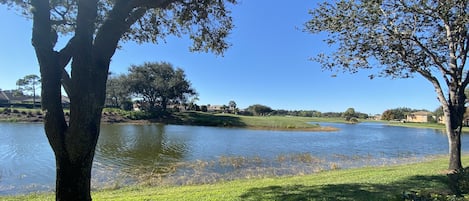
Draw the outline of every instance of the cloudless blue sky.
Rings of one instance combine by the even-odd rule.
[[[356,74],[338,73],[322,70],[319,64],[308,59],[322,52],[329,52],[329,47],[322,41],[325,35],[313,35],[301,31],[303,24],[309,19],[308,10],[316,7],[317,1],[299,0],[286,3],[282,3],[265,0],[243,1],[233,7],[232,12],[235,27],[228,39],[232,45],[222,57],[209,53],[188,52],[191,41],[186,37],[180,38],[168,37],[165,43],[140,45],[131,42],[122,44],[123,48],[117,51],[112,60],[110,71],[116,74],[126,73],[129,66],[133,64],[139,65],[148,62],[166,61],[184,70],[188,79],[199,94],[200,100],[197,104],[227,105],[230,100],[234,100],[241,109],[253,104],[262,104],[276,109],[299,110],[318,110],[322,112],[342,112],[351,106],[357,111],[372,114],[382,113],[384,110],[399,107],[409,107],[415,109],[427,109],[432,111],[439,106],[434,90],[429,82],[417,75],[413,79],[367,78],[371,71],[363,71]],[[39,74],[38,65],[31,42],[31,34],[32,22],[25,19],[13,10],[9,10],[4,6],[0,6],[0,28],[0,89],[15,89],[16,80],[30,74]]]

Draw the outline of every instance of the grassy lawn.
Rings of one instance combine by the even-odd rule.
[[[397,122],[388,122],[388,125],[393,126],[398,126],[416,128],[427,128],[434,129],[445,130],[445,126],[444,124],[432,123],[415,123],[409,122],[405,123]],[[469,127],[463,127],[462,131],[464,132],[468,132],[469,134]],[[386,123],[385,121],[384,123]]]
[[[447,178],[444,171],[447,167],[447,157],[439,157],[429,161],[420,163],[394,166],[376,167],[369,167],[353,169],[326,171],[311,175],[241,180],[204,185],[182,186],[162,186],[158,187],[140,186],[135,186],[114,190],[105,190],[93,192],[93,200],[134,200],[138,201],[149,200],[159,200],[216,201],[223,200],[230,201],[253,200],[251,201],[266,200],[291,201],[318,200],[402,200],[403,192],[413,190],[431,193],[436,192],[442,193],[450,192],[447,186]],[[53,200],[53,194],[33,194],[25,196],[0,197],[0,200]],[[464,165],[469,163],[469,156],[463,156]]]

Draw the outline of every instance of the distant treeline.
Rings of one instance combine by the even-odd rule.
[[[327,112],[323,113],[319,111],[315,110],[283,110],[285,109],[274,110],[267,106],[258,104],[250,106],[240,114],[244,115],[263,116],[270,115],[289,116],[310,117],[314,117],[337,118],[342,118],[346,117],[350,118],[355,117],[353,118],[365,119],[369,118],[369,115],[364,113],[359,112],[355,112],[354,108],[349,108],[343,112]]]

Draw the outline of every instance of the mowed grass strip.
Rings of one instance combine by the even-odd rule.
[[[254,129],[273,130],[306,131],[332,131],[337,130],[336,128],[326,127],[321,127],[320,125],[309,123],[319,120],[314,118],[308,117],[286,116],[248,116],[229,114],[215,114],[199,112],[182,112],[174,114],[174,116],[177,121],[171,123],[178,123],[192,125],[209,126],[228,127],[245,128]]]
[[[449,192],[445,171],[448,162],[447,157],[437,157],[426,162],[394,166],[374,167],[369,167],[353,169],[326,171],[311,175],[254,179],[239,180],[205,185],[181,186],[161,186],[157,187],[143,186],[133,186],[115,190],[104,190],[93,192],[93,200],[126,200],[145,201],[154,200],[216,201],[223,200],[231,201],[246,200],[251,201],[266,200],[290,201],[317,200],[402,200],[402,193],[409,190],[443,193]],[[8,197],[0,197],[0,200],[54,200],[53,194],[32,194],[32,195]],[[462,158],[465,165],[469,163],[469,156],[467,155]]]

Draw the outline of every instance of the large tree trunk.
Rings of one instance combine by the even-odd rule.
[[[448,140],[449,150],[449,157],[450,155],[448,171],[452,172],[457,172],[463,168],[461,160],[461,139],[462,123],[465,110],[464,104],[458,104],[444,105],[443,103],[443,109],[445,117],[445,123],[447,136]],[[458,99],[460,98],[455,98]]]
[[[56,200],[65,201],[91,201],[90,189],[91,183],[91,171],[94,154],[100,131],[101,113],[104,105],[106,84],[110,60],[115,51],[119,40],[127,29],[140,17],[145,13],[145,9],[140,9],[131,20],[127,21],[128,14],[134,8],[126,1],[118,1],[109,15],[106,21],[96,33],[95,25],[97,16],[98,0],[77,1],[78,10],[74,37],[69,42],[60,52],[53,50],[58,36],[51,26],[49,1],[41,0],[32,0],[33,24],[32,41],[40,67],[42,82],[42,108],[45,114],[44,123],[46,135],[54,152],[56,161]],[[70,118],[68,123],[66,122],[61,102],[61,89],[62,83],[70,99]],[[63,68],[72,60],[71,72],[72,78]]]
[[[87,200],[91,200],[90,187],[91,178],[92,158],[94,156],[88,156],[88,159],[84,159],[83,161],[71,161],[68,157],[60,158],[56,158],[56,196],[56,200],[81,200],[85,201]]]
[[[460,131],[454,131],[454,130],[450,133],[448,133],[449,147],[450,156],[449,167],[448,169],[451,171],[459,170],[462,169],[461,154],[461,146]]]

